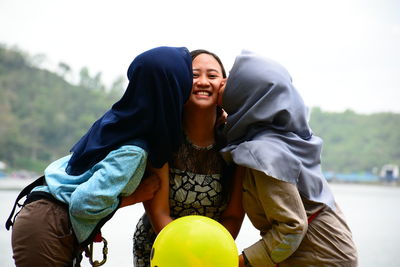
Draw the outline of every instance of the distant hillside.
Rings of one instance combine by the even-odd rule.
[[[96,119],[107,110],[116,99],[120,97],[121,91],[114,88],[106,93],[105,87],[101,84],[100,74],[90,78],[87,69],[81,69],[79,85],[73,85],[67,82],[61,75],[44,70],[34,66],[29,60],[29,56],[19,51],[0,46],[0,161],[6,162],[11,168],[24,168],[36,170],[41,170],[50,161],[67,154],[72,145],[82,136]],[[64,73],[70,70],[68,65],[61,63]]]
[[[390,163],[400,165],[400,114],[390,113],[379,113],[368,115],[358,114],[350,110],[340,113],[324,112],[318,108],[314,108],[311,113],[310,124],[315,134],[323,138],[324,142],[322,157],[323,169],[327,171],[346,172],[370,172],[375,168],[381,169],[384,164]]]
[[[121,79],[108,90],[101,82],[101,73],[91,77],[87,69],[81,69],[79,85],[70,84],[64,78],[71,70],[67,64],[59,63],[60,70],[56,73],[39,68],[32,63],[30,56],[20,51],[0,46],[0,161],[6,162],[12,169],[26,169],[41,172],[50,161],[67,154],[72,145],[83,135],[95,120],[108,109],[121,95],[122,91]],[[380,113],[369,115],[357,114],[351,111],[339,113],[325,112],[318,108],[313,108],[310,123],[315,134],[323,138],[324,142],[322,159],[324,171],[351,172],[371,171],[375,168],[381,168],[383,164],[392,163],[400,165],[400,114],[386,113]]]

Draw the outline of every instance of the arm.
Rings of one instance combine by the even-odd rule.
[[[274,266],[275,264],[283,261],[292,255],[297,249],[304,237],[308,228],[306,212],[303,206],[300,195],[295,185],[268,176],[260,172],[252,170],[251,174],[254,178],[253,192],[258,200],[267,218],[271,225],[270,229],[265,231],[261,231],[262,240],[254,244],[250,247],[244,250],[246,257],[253,266]]]
[[[129,183],[130,187],[130,191],[133,192],[142,179],[146,165],[147,154],[143,149],[132,146],[126,146],[111,152],[93,168],[93,172],[87,181],[79,185],[71,195],[69,208],[71,216],[78,220],[85,220],[100,219],[105,217],[114,211],[119,206],[121,193]]]
[[[230,199],[227,207],[221,215],[219,222],[229,231],[234,239],[236,239],[241,227],[244,217],[245,213],[242,204],[242,179],[244,172],[245,168],[238,166],[235,171],[233,177],[232,189],[230,195]]]
[[[245,264],[244,259],[242,254],[240,255],[239,256],[239,267],[245,267]]]
[[[138,187],[132,194],[128,196],[122,197],[121,198],[120,208],[138,203],[138,202],[142,202],[150,199],[153,198],[156,192],[160,187],[160,180],[158,176],[154,174],[151,175],[142,179],[142,180]]]
[[[160,186],[159,190],[155,193],[154,197],[150,200],[143,202],[146,213],[152,225],[155,232],[158,233],[170,222],[173,220],[170,216],[169,197],[169,166],[167,162],[162,168],[158,169],[150,167],[150,171],[155,174],[160,178]]]

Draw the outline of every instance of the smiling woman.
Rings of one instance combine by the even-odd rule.
[[[146,214],[139,220],[134,236],[134,266],[150,266],[150,251],[156,236],[167,224],[177,218],[189,215],[203,215],[219,221],[235,239],[239,231],[244,215],[241,205],[241,187],[238,179],[233,179],[231,175],[233,170],[232,166],[226,165],[219,152],[225,143],[216,130],[218,125],[218,117],[222,114],[222,110],[216,106],[219,91],[224,85],[226,74],[222,64],[217,56],[205,50],[196,50],[191,52],[193,71],[193,84],[191,94],[184,107],[183,122],[185,139],[178,150],[173,156],[168,165],[163,167],[160,177],[161,181],[161,188],[156,194],[153,200],[145,203]]]

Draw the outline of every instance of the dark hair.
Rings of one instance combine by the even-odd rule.
[[[202,54],[206,54],[210,55],[216,59],[220,66],[222,71],[222,74],[223,78],[226,78],[226,72],[223,64],[219,57],[215,54],[207,50],[202,49],[198,49],[190,52],[192,58],[192,62],[198,55]]]

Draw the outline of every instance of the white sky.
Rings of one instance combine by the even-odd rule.
[[[400,0],[338,0],[334,1],[316,0],[248,0],[244,1],[228,0],[116,0],[110,1],[92,0],[0,0],[0,42],[8,46],[16,46],[32,55],[44,54],[54,67],[61,61],[71,66],[76,75],[82,67],[87,66],[92,74],[102,72],[103,81],[108,84],[120,75],[125,75],[128,65],[136,55],[148,49],[161,45],[186,46],[189,50],[203,48],[219,54],[228,72],[241,49],[250,49],[282,63],[291,73],[294,83],[309,106],[319,106],[326,111],[341,111],[348,109],[363,113],[390,111],[400,113]]]

